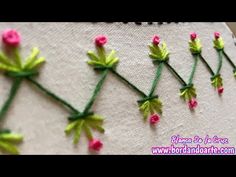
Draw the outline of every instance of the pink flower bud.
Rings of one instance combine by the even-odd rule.
[[[215,32],[214,35],[214,36],[216,40],[220,38],[220,33],[219,32]]]
[[[2,35],[2,40],[5,45],[12,47],[17,47],[20,43],[21,39],[20,35],[16,30],[12,29],[8,29],[4,31]]]
[[[193,42],[197,37],[197,34],[194,32],[190,34],[190,38]]]
[[[189,100],[188,105],[190,109],[195,109],[196,108],[198,104],[196,100],[197,99],[191,98],[193,99]]]
[[[222,86],[218,88],[218,93],[221,94],[224,92],[224,88]]]
[[[102,36],[98,36],[95,38],[95,42],[96,46],[101,47],[102,47],[107,43],[107,39],[106,36],[100,35]]]
[[[151,115],[149,120],[151,125],[154,125],[160,121],[160,116],[156,114],[152,114],[154,115]]]
[[[92,139],[94,140],[90,140],[89,143],[89,149],[93,150],[98,151],[103,147],[103,144],[100,140],[96,139]]]
[[[153,37],[153,42],[152,40],[153,44],[154,45],[159,45],[160,41],[160,37],[156,35]]]

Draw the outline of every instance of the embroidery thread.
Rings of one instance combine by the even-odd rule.
[[[153,60],[154,64],[157,64],[157,72],[154,79],[152,88],[150,94],[152,94],[155,89],[157,85],[157,81],[159,80],[162,70],[163,66],[165,65],[171,73],[175,76],[182,86],[181,90],[180,88],[181,93],[180,96],[186,100],[188,100],[188,104],[190,109],[194,109],[197,105],[197,101],[195,100],[196,96],[196,89],[193,87],[192,80],[196,69],[197,61],[196,59],[195,62],[193,66],[193,69],[190,76],[188,84],[184,81],[184,80],[178,73],[169,63],[169,52],[168,52],[166,43],[164,41],[161,45],[160,42],[160,37],[156,35],[153,37],[153,41],[151,45],[149,45],[150,53],[149,52],[149,57]],[[158,108],[160,108],[163,106],[160,103]],[[161,113],[162,111],[158,112]]]
[[[153,38],[152,42],[149,46],[150,51],[149,56],[153,61],[153,62],[157,63],[157,67],[156,72],[149,94],[141,100],[138,101],[139,105],[139,108],[143,115],[144,119],[147,119],[148,115],[149,117],[149,121],[151,125],[154,125],[160,121],[160,116],[162,113],[162,109],[163,105],[158,95],[154,95],[154,93],[156,89],[161,76],[162,71],[164,64],[164,62],[168,60],[169,54],[165,43],[160,44],[161,41],[159,36],[155,35]]]
[[[38,75],[37,67],[46,61],[43,57],[38,58],[39,52],[39,48],[33,48],[31,53],[29,57],[23,62],[22,58],[20,55],[20,49],[19,47],[21,38],[19,33],[15,30],[10,29],[3,32],[2,39],[5,49],[5,53],[0,52],[0,69],[4,71],[7,76],[13,78],[13,83],[8,98],[3,105],[0,111],[0,119],[4,118],[4,117],[10,106],[21,84],[24,79],[31,83],[45,94],[61,104],[70,110],[71,116],[68,118],[71,123],[66,127],[65,131],[68,135],[75,127],[76,131],[74,141],[75,144],[78,143],[81,130],[85,130],[86,134],[89,139],[89,149],[97,151],[101,149],[102,145],[101,141],[93,138],[92,134],[89,127],[95,128],[101,132],[105,132],[104,131],[100,124],[103,120],[100,116],[94,115],[89,112],[85,112],[84,111],[82,115],[78,110],[65,100],[58,96],[54,93],[46,88],[41,84],[34,79],[32,77]],[[3,129],[0,132],[0,149],[9,153],[18,154],[19,152],[13,143],[17,143],[23,140],[23,136],[18,134],[11,133],[11,131]],[[85,120],[84,118],[88,118]]]
[[[143,113],[145,120],[148,116],[148,114],[152,114],[152,118],[150,120],[150,124],[156,124],[159,120],[159,116],[154,114],[154,110],[158,110],[158,112],[161,112],[161,103],[157,97],[158,96],[153,96],[152,93],[148,96],[142,91],[129,81],[126,78],[116,71],[116,67],[119,61],[119,60],[115,55],[116,52],[113,50],[108,54],[106,54],[106,52],[104,48],[105,43],[107,42],[107,38],[104,36],[98,36],[95,40],[97,55],[92,51],[88,51],[88,55],[90,59],[87,63],[95,68],[94,69],[102,72],[102,74],[107,75],[109,70],[112,74],[113,74],[124,83],[126,84],[133,90],[143,97],[143,99],[138,101],[140,111]],[[152,109],[149,105],[153,105]]]
[[[222,94],[224,89],[223,86],[223,80],[221,76],[220,71],[222,67],[222,47],[224,47],[224,45],[223,41],[220,37],[220,35],[219,33],[215,33],[215,37],[214,44],[215,47],[218,52],[219,58],[218,66],[216,72],[213,71],[213,70],[207,62],[207,61],[201,54],[201,44],[199,39],[194,45],[194,42],[192,46],[190,43],[190,49],[193,55],[197,55],[198,57],[198,59],[200,59],[206,67],[211,75],[210,81],[211,79],[211,85],[216,89],[217,89],[219,95],[221,95]]]
[[[65,100],[46,88],[33,78],[39,74],[38,67],[45,62],[45,57],[38,57],[40,52],[36,47],[32,48],[30,55],[24,60],[20,54],[21,35],[15,30],[11,29],[6,29],[2,35],[2,39],[4,50],[0,54],[0,70],[4,71],[6,76],[12,79],[13,81],[7,100],[5,101],[0,110],[0,121],[4,118],[12,103],[20,87],[23,80],[26,80],[32,84],[43,93],[61,104],[69,111],[68,121],[69,122],[65,129],[65,133],[68,135],[74,133],[73,142],[75,145],[79,142],[82,131],[85,132],[88,139],[88,149],[99,152],[103,146],[103,143],[98,139],[93,137],[92,130],[96,130],[102,133],[106,132],[102,126],[104,121],[103,116],[95,114],[92,110],[93,105],[97,98],[109,73],[113,74],[130,88],[141,96],[142,98],[137,101],[140,110],[145,121],[149,116],[149,123],[152,125],[156,125],[160,120],[163,104],[159,97],[155,92],[163,70],[164,65],[172,73],[182,86],[180,90],[180,97],[187,101],[190,110],[194,110],[198,104],[196,98],[197,97],[196,90],[193,83],[193,79],[195,74],[197,65],[199,60],[203,62],[211,75],[211,83],[214,88],[217,89],[219,96],[224,92],[223,81],[220,72],[222,67],[223,55],[233,68],[234,75],[236,78],[236,66],[224,50],[224,42],[219,32],[215,32],[213,43],[218,55],[218,66],[215,73],[202,55],[202,45],[196,33],[190,33],[189,49],[192,54],[194,61],[188,82],[183,79],[173,67],[169,64],[170,56],[166,43],[161,41],[160,37],[156,35],[152,38],[152,43],[148,46],[150,51],[149,56],[156,67],[156,72],[149,92],[147,95],[137,87],[118,72],[117,73],[116,67],[119,63],[119,59],[116,55],[116,51],[112,50],[108,53],[104,46],[107,44],[107,37],[102,35],[96,37],[94,43],[95,43],[96,53],[92,51],[86,52],[90,60],[86,62],[95,69],[100,74],[100,78],[90,98],[82,111],[80,111]],[[16,144],[23,141],[23,136],[19,134],[13,133],[9,130],[0,128],[0,150],[15,154],[19,154]]]
[[[222,67],[223,57],[224,56],[225,58],[233,68],[233,73],[236,78],[236,67],[232,60],[231,59],[227,54],[224,49],[224,43],[223,39],[220,34],[219,32],[215,32],[214,35],[214,39],[213,41],[214,47],[216,50],[218,54],[219,58],[219,62],[218,67],[216,72],[215,77],[212,78],[212,85],[216,88],[217,88],[219,94],[222,94],[224,90],[223,85],[222,78],[217,75],[220,75],[220,71]]]

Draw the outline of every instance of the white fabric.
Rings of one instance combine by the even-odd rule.
[[[152,36],[156,34],[160,35],[162,40],[166,41],[170,53],[170,62],[180,75],[187,79],[190,73],[193,62],[192,56],[188,50],[189,33],[193,31],[198,33],[203,45],[203,54],[215,71],[217,64],[217,55],[212,45],[213,32],[220,31],[225,41],[225,49],[236,63],[236,48],[233,43],[231,33],[224,23],[188,23],[157,25],[148,25],[138,26],[130,24],[115,23],[111,24],[101,23],[0,23],[0,31],[9,28],[16,28],[22,35],[22,52],[25,57],[35,45],[41,49],[41,55],[46,57],[47,63],[40,69],[40,76],[36,79],[45,86],[70,102],[81,110],[89,99],[99,77],[90,66],[85,63],[88,59],[85,53],[89,50],[94,50],[93,38],[101,33],[109,37],[109,41],[106,47],[110,49],[115,49],[120,60],[117,70],[129,80],[146,93],[149,91],[156,70],[148,56],[148,50],[147,46],[151,41]],[[135,102],[141,97],[121,82],[114,76],[110,74],[105,82],[101,93],[92,109],[98,114],[103,115],[106,119],[104,123],[105,134],[94,133],[94,136],[100,138],[105,145],[99,154],[151,154],[151,146],[170,146],[170,136],[177,134],[186,137],[212,135],[229,138],[231,147],[236,144],[236,81],[232,74],[232,67],[224,59],[222,71],[224,82],[225,92],[221,99],[210,84],[210,76],[203,64],[199,62],[194,80],[197,89],[199,106],[194,113],[190,112],[186,104],[178,97],[180,85],[167,69],[163,70],[162,77],[156,90],[164,104],[162,120],[155,129],[151,129],[148,122],[144,122]],[[64,129],[67,124],[68,112],[60,106],[43,94],[29,83],[25,81],[22,85],[2,125],[9,128],[15,132],[24,134],[25,140],[19,147],[22,154],[89,154],[87,147],[87,140],[83,133],[78,146],[72,145],[72,136],[67,137],[64,133]],[[0,74],[0,104],[1,106],[7,97],[11,84],[11,80]]]

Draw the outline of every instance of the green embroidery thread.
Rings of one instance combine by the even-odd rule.
[[[19,134],[13,133],[12,134],[10,130],[1,130],[0,133],[0,148],[1,150],[6,152],[8,153],[15,154],[19,154],[19,151],[15,145],[16,144],[17,144],[23,141],[23,136]]]
[[[214,34],[214,38],[215,37],[213,41],[214,47],[216,50],[218,54],[219,62],[218,67],[216,73],[212,78],[212,85],[216,88],[218,89],[218,93],[221,94],[222,94],[224,90],[223,85],[223,79],[221,78],[220,71],[222,67],[223,57],[224,56],[229,63],[233,68],[233,72],[235,77],[236,77],[236,67],[232,60],[230,58],[227,54],[224,49],[224,43],[223,39],[220,34],[219,32],[215,32]]]
[[[167,49],[166,43],[164,41],[161,45],[160,43],[160,39],[158,36],[154,36],[153,41],[151,45],[149,45],[150,53],[149,55],[152,60],[158,65],[156,76],[153,82],[153,85],[150,93],[152,94],[155,89],[156,85],[157,87],[157,82],[161,74],[163,65],[165,65],[171,73],[175,76],[182,86],[180,90],[181,92],[180,96],[189,101],[189,104],[195,105],[192,108],[196,107],[197,101],[192,99],[197,97],[196,96],[196,91],[194,87],[193,88],[192,80],[195,72],[198,59],[199,58],[195,58],[195,60],[188,84],[184,81],[184,80],[169,63],[169,53]],[[191,50],[195,53],[199,52],[201,49],[200,43],[198,40],[196,43],[197,46],[193,45],[191,45]],[[159,104],[159,110],[161,110],[162,104]],[[148,112],[153,112],[152,109]],[[149,106],[146,106],[146,111],[148,107]],[[162,111],[159,111],[159,113],[162,112]]]
[[[89,65],[93,66],[95,70],[109,71],[113,74],[124,83],[128,85],[131,89],[138,93],[142,98],[143,99],[138,101],[140,111],[143,113],[145,119],[148,117],[149,113],[153,113],[156,112],[160,113],[162,112],[161,107],[162,107],[162,103],[160,101],[157,96],[153,96],[154,89],[155,89],[153,85],[153,88],[149,96],[147,95],[137,87],[120,74],[116,71],[115,67],[116,67],[119,61],[119,60],[115,55],[115,51],[113,50],[107,55],[105,50],[103,46],[97,45],[96,46],[97,51],[97,55],[93,52],[88,50],[88,55],[90,59],[88,62]],[[159,79],[158,75],[155,82]],[[160,53],[156,53],[157,55]]]
[[[89,127],[96,129],[101,132],[104,132],[104,129],[100,126],[103,120],[100,116],[92,114],[86,111],[86,112],[81,113],[74,107],[69,103],[46,88],[31,77],[38,74],[37,67],[46,61],[43,57],[38,58],[39,52],[38,48],[33,48],[31,53],[29,57],[28,56],[24,63],[22,59],[19,52],[19,43],[15,46],[10,46],[12,45],[7,43],[5,44],[11,51],[10,55],[8,56],[0,52],[0,69],[6,72],[6,76],[13,78],[14,80],[12,87],[9,94],[8,98],[3,105],[0,111],[0,119],[4,118],[4,117],[10,106],[18,90],[23,79],[24,79],[30,82],[45,94],[63,105],[70,110],[71,116],[68,118],[70,122],[73,120],[73,124],[71,123],[66,127],[65,131],[68,135],[73,129],[76,129],[76,135],[74,138],[74,143],[78,143],[80,132],[83,129],[87,135],[90,141],[89,144],[89,148],[93,150],[98,150],[102,147],[102,143],[98,140],[93,138],[91,131]],[[14,134],[9,131],[11,130],[6,130],[2,129],[4,130],[0,130],[0,149],[9,153],[15,154],[19,153],[18,149],[12,143],[18,143],[23,140],[23,136],[18,134]],[[16,38],[19,34],[16,31],[12,30],[10,32],[14,34],[8,34],[12,37],[12,36]],[[92,105],[91,99],[88,105]],[[94,93],[93,98],[94,98],[96,93]],[[10,42],[13,40],[11,38]],[[86,107],[89,108],[89,106]]]
[[[9,53],[9,56],[4,53],[0,52],[0,69],[5,72],[7,76],[14,77],[14,79],[9,95],[7,99],[3,105],[0,111],[0,120],[3,119],[9,108],[22,82],[23,78],[33,75],[37,74],[36,70],[38,66],[44,62],[46,60],[42,57],[38,58],[39,51],[38,48],[33,48],[31,53],[29,57],[28,56],[24,63],[19,53],[19,48],[17,47],[15,48],[11,48],[11,53]],[[9,153],[16,154],[20,153],[19,152],[17,148],[17,147],[12,144],[14,141],[18,143],[23,140],[23,136],[19,134],[15,134],[10,132],[11,131],[1,131],[0,138],[0,149]],[[6,47],[8,47],[7,44]]]
[[[11,30],[4,32],[3,38],[4,46],[10,50],[4,53],[0,51],[0,70],[4,71],[6,76],[10,77],[13,81],[8,97],[0,111],[0,120],[4,118],[18,91],[23,80],[27,80],[46,95],[63,105],[64,107],[70,111],[70,115],[67,117],[69,122],[65,129],[65,133],[68,135],[74,133],[73,143],[78,144],[82,130],[84,131],[89,141],[89,148],[93,150],[99,151],[103,145],[100,140],[94,138],[92,134],[92,128],[102,133],[106,132],[102,126],[104,121],[103,117],[94,113],[91,109],[97,97],[100,92],[109,73],[110,72],[142,97],[138,102],[139,108],[145,120],[150,116],[150,124],[153,125],[160,121],[160,116],[157,114],[162,114],[162,109],[163,105],[158,96],[154,94],[161,76],[164,65],[176,77],[182,86],[180,90],[180,97],[188,101],[189,107],[191,110],[197,106],[197,101],[194,99],[197,97],[196,90],[193,83],[193,79],[196,71],[198,60],[201,60],[207,68],[211,75],[211,82],[213,87],[217,88],[219,94],[223,93],[223,80],[220,73],[224,56],[233,68],[234,76],[236,76],[236,66],[224,50],[224,42],[219,33],[215,33],[214,47],[218,53],[219,63],[215,73],[201,54],[202,50],[201,40],[197,38],[196,32],[190,35],[189,47],[194,59],[194,63],[187,83],[169,63],[169,52],[166,44],[164,41],[161,45],[159,36],[154,36],[152,44],[148,46],[150,51],[149,56],[156,65],[156,72],[148,95],[146,94],[115,70],[119,60],[114,49],[107,53],[104,47],[107,41],[106,36],[99,36],[95,39],[96,49],[96,54],[92,51],[88,51],[87,55],[90,59],[87,63],[102,74],[91,96],[82,112],[81,112],[65,100],[54,93],[32,78],[39,74],[37,70],[40,65],[45,62],[45,57],[38,57],[40,51],[36,47],[32,49],[31,53],[24,61],[21,56],[19,47],[20,39],[18,32]],[[19,154],[16,144],[23,140],[23,135],[12,133],[10,130],[2,129],[0,131],[0,149],[9,153],[15,154]]]
[[[145,120],[149,116],[151,116],[149,120],[151,125],[153,125],[159,122],[160,118],[161,117],[157,114],[162,114],[162,109],[163,105],[161,100],[160,100],[158,95],[154,95],[154,93],[156,89],[161,76],[162,71],[164,66],[164,63],[168,60],[169,56],[169,53],[167,49],[166,43],[164,41],[161,45],[159,36],[154,36],[153,39],[153,43],[148,46],[150,51],[149,56],[153,61],[153,62],[157,64],[156,72],[149,94],[141,100],[138,101],[139,105],[139,109],[142,113]]]

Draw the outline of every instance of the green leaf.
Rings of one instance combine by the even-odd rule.
[[[162,114],[162,102],[158,99],[154,99],[151,101],[151,105],[156,112],[160,114]]]
[[[163,43],[157,46],[152,44],[153,45],[149,45],[149,47],[151,54],[150,52],[149,57],[155,60],[164,61],[166,61],[168,59],[169,55],[169,53],[167,49],[166,43],[163,42]]]
[[[86,118],[86,123],[89,125],[93,125],[91,126],[96,125],[102,126],[101,125],[104,123],[101,121],[90,120]]]
[[[116,56],[115,58],[116,51],[114,50],[112,50],[106,59],[106,65],[111,66],[113,66],[119,62],[119,60]]]
[[[98,61],[99,61],[99,58],[95,55],[93,51],[88,51],[87,54],[91,60]]]
[[[35,62],[34,60],[34,63],[31,64],[28,68],[29,69],[33,69],[37,67],[41,64],[45,62],[45,58],[43,57],[38,58]]]
[[[150,105],[149,101],[147,101],[143,103],[139,108],[139,109],[142,113],[145,120],[146,120],[148,116],[150,113]]]
[[[9,133],[4,133],[0,134],[0,141],[6,141],[17,142],[21,142],[23,140],[23,136],[19,134]]]
[[[0,141],[0,149],[2,149],[2,150],[12,154],[19,154],[19,152],[17,148],[13,145],[10,143],[4,141]]]
[[[95,126],[95,127],[99,132],[104,133],[105,131],[105,130],[102,126],[96,125]]]
[[[81,131],[84,124],[84,120],[80,120],[76,126],[75,131],[74,139],[73,143],[76,144],[79,142]]]
[[[66,126],[65,130],[64,130],[67,135],[70,134],[77,124],[79,122],[76,121],[74,121],[70,123]]]
[[[104,47],[96,47],[99,58],[99,62],[100,61],[105,64],[106,62],[106,53]]]
[[[116,51],[114,50],[112,50],[106,58],[106,62],[109,63],[110,61],[111,60],[115,58]]]
[[[225,49],[224,48],[224,42],[222,38],[220,36],[220,38],[213,40],[214,45],[214,49],[215,48],[219,50]]]
[[[98,115],[94,114],[96,115],[89,116],[85,119],[88,120],[90,120],[103,122],[104,120],[104,118],[102,116]]]
[[[199,39],[195,39],[194,41],[190,40],[192,41],[189,41],[189,48],[193,55],[194,54],[200,54],[202,49],[202,47],[201,43]]]
[[[197,94],[196,95],[196,90],[193,85],[190,87],[188,87],[184,89],[179,89],[181,90],[180,97],[184,99],[185,100],[189,100],[193,98],[196,98]]]
[[[168,52],[166,43],[163,42],[162,44],[161,53],[161,59],[163,60],[167,60],[169,56],[169,52]]]
[[[98,67],[102,67],[105,66],[102,62],[98,61],[90,60],[86,62],[89,63],[87,64]]]
[[[146,101],[139,106],[139,110],[142,112],[144,119],[147,119],[148,116],[156,112],[157,113],[161,114],[162,112],[162,101],[161,103],[160,99],[156,98],[155,99],[149,100]]]
[[[3,64],[0,63],[0,70],[7,71],[18,72],[21,70],[17,68],[18,67],[12,66],[11,66]]]
[[[180,96],[183,97],[185,97],[185,95],[187,91],[187,89],[183,89],[185,90],[181,90]]]
[[[119,61],[119,58],[114,58],[108,62],[107,65],[111,67],[116,65]]]
[[[92,133],[89,127],[85,124],[84,124],[83,128],[89,140],[92,140],[93,138]]]
[[[30,65],[32,65],[37,58],[37,56],[38,56],[40,52],[38,48],[34,47],[31,51],[31,53],[29,57],[28,56],[26,60],[23,68],[25,69],[29,69]]]
[[[20,48],[16,48],[14,49],[14,53],[15,55],[14,60],[16,64],[16,67],[20,69],[22,69],[22,63],[20,54],[19,49]]]
[[[189,95],[192,95],[190,96],[196,98],[197,94],[196,93],[196,89],[193,87],[189,89]]]
[[[154,60],[158,59],[158,56],[152,53],[149,53],[149,57]]]
[[[213,87],[218,88],[222,86],[223,86],[223,80],[221,76],[219,75],[215,77],[211,80],[213,81],[211,82]]]
[[[9,66],[13,66],[12,62],[11,61],[4,53],[0,52],[0,61],[1,63]]]
[[[86,135],[87,136],[89,140],[93,139],[92,133],[89,127],[89,126],[97,130],[102,133],[106,132],[105,131],[102,127],[101,125],[103,122],[103,117],[98,115],[88,115],[87,117],[83,117],[83,119],[79,119],[75,121],[69,123],[65,129],[65,133],[68,135],[69,134],[74,130],[74,136],[73,143],[76,144],[78,143],[80,138],[81,132],[81,131],[85,131]]]
[[[111,51],[107,57],[106,54],[106,53],[104,48],[102,47],[96,47],[98,56],[97,56],[93,53],[95,52],[89,51],[87,53],[90,59],[87,63],[90,65],[94,66],[95,67],[109,67],[109,68],[114,66],[115,65],[119,62],[119,60],[116,56],[115,58],[116,51],[114,50]]]
[[[100,133],[104,133],[105,131],[105,129],[101,126],[97,124],[99,123],[92,122],[87,123],[93,128],[98,130]]]
[[[187,90],[183,90],[182,92],[181,90],[180,97],[183,98],[185,100],[186,100],[186,96],[187,92],[186,94]]]
[[[150,50],[152,55],[153,54],[158,53],[158,50],[152,45],[148,45],[148,46]]]

